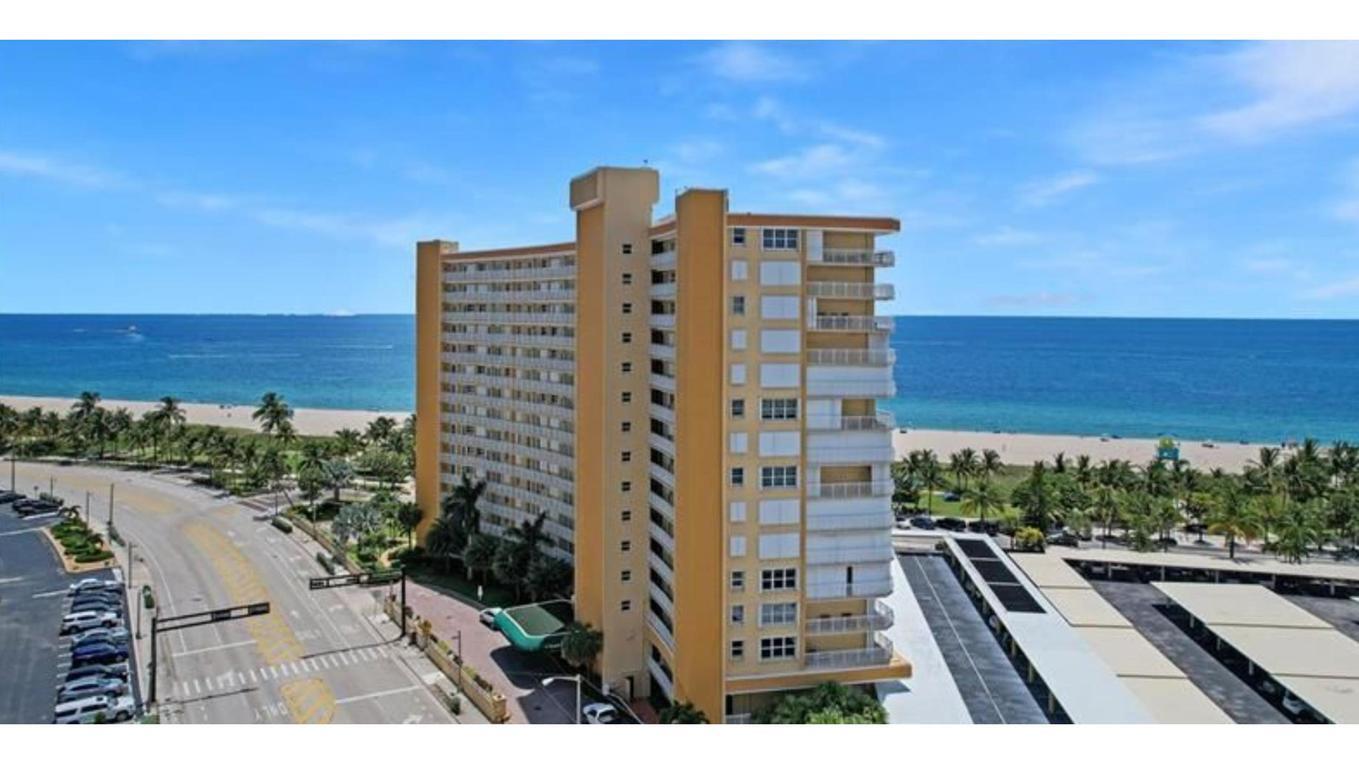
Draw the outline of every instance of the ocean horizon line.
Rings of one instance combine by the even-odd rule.
[[[1359,318],[1276,316],[1184,316],[1008,314],[895,313],[882,315],[892,318],[987,319],[1008,320],[1086,320],[1216,322],[1279,322],[1358,323]],[[85,317],[92,318],[137,317],[160,318],[250,317],[269,318],[289,317],[302,318],[414,318],[415,312],[350,312],[346,311],[302,312],[273,311],[267,312],[238,311],[228,312],[0,312],[0,317],[10,318],[33,317]]]

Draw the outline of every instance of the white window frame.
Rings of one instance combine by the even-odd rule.
[[[799,237],[799,230],[795,228],[763,228],[761,232],[761,249],[767,251],[794,251],[798,249]]]

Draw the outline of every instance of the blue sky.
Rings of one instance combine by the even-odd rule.
[[[662,208],[685,185],[730,188],[732,210],[868,212],[900,217],[904,232],[894,237],[896,313],[1359,318],[1359,45],[1344,43],[0,43],[0,312],[410,312],[413,304],[413,241],[438,236],[475,248],[570,239],[573,224],[565,199],[567,179],[596,164],[653,164],[663,175]]]

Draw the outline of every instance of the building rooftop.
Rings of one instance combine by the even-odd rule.
[[[1359,582],[1359,565],[1331,563],[1288,563],[1276,560],[1234,560],[1197,554],[1162,552],[1139,552],[1117,549],[1077,549],[1065,547],[1054,547],[1047,553],[1066,559],[1132,565],[1194,569],[1262,575],[1300,576],[1319,579]]]

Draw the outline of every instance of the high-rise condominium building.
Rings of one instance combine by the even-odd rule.
[[[712,720],[740,721],[779,693],[829,680],[857,684],[910,675],[910,666],[884,635],[894,616],[881,598],[891,593],[891,416],[875,403],[894,394],[889,317],[875,316],[875,303],[892,297],[892,286],[875,282],[876,268],[893,265],[893,254],[877,248],[877,238],[900,229],[890,218],[731,213],[724,190],[689,189],[676,196],[673,215],[653,221],[660,180],[654,169],[601,167],[570,181],[569,202],[577,217],[573,241],[469,253],[446,241],[421,242],[418,246],[417,497],[428,525],[464,471],[486,480],[482,528],[494,534],[543,514],[550,553],[575,564],[575,616],[605,634],[597,670],[619,693],[692,702]]]

